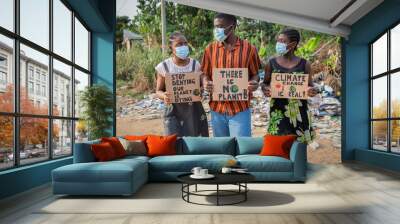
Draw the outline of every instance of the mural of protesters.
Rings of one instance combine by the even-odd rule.
[[[176,134],[179,136],[209,136],[208,129],[207,117],[201,102],[179,103],[171,103],[172,96],[166,92],[165,79],[166,74],[167,75],[194,72],[200,71],[200,66],[199,62],[189,57],[189,49],[186,37],[181,32],[175,32],[170,35],[169,44],[172,56],[158,64],[155,68],[157,75],[157,82],[156,93],[159,98],[163,100],[166,105],[164,113],[164,129],[166,135]]]
[[[254,91],[258,88],[258,80],[259,82],[258,71],[261,63],[256,48],[246,40],[241,39],[235,35],[235,31],[237,24],[237,20],[235,16],[227,14],[219,13],[214,18],[214,35],[215,41],[208,45],[205,50],[202,61],[202,71],[205,73],[203,82],[208,91],[212,92],[214,86],[212,80],[213,68],[248,68],[249,81],[248,85],[248,89],[250,93]],[[215,101],[211,100],[209,104],[211,109],[211,120],[214,137],[231,136],[251,136],[251,122],[250,101]]]
[[[287,135],[292,134],[297,135],[300,142],[309,143],[314,139],[315,135],[311,125],[311,113],[308,108],[308,104],[307,100],[276,98],[270,100],[270,119],[268,123],[267,133],[274,135]],[[277,37],[276,52],[279,55],[270,59],[265,67],[265,75],[262,86],[262,90],[267,97],[271,96],[270,82],[272,73],[292,73],[309,74],[309,86],[307,94],[310,97],[314,97],[317,93],[316,89],[312,87],[312,71],[310,63],[306,59],[295,56],[295,51],[300,41],[300,35],[298,31],[294,29],[284,29]]]

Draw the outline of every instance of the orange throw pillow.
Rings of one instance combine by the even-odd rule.
[[[101,137],[101,142],[109,142],[112,147],[114,151],[117,158],[125,157],[126,155],[126,151],[121,143],[117,137],[103,137],[102,139]]]
[[[281,136],[275,135],[265,135],[264,138],[263,147],[260,153],[260,155],[265,156],[278,156],[283,157],[289,159],[290,157],[290,149],[294,141],[296,140],[297,136],[295,135],[285,135]]]
[[[140,140],[144,142],[146,142],[146,139],[149,137],[146,135],[140,136],[128,135],[123,137],[126,138],[124,139],[131,141],[135,141]]]
[[[93,144],[91,145],[91,149],[97,161],[103,162],[104,161],[109,161],[117,158],[117,155],[116,157],[115,152],[111,144],[107,142],[103,142],[98,144]]]
[[[177,136],[175,133],[175,135],[165,136],[148,135],[146,142],[148,147],[148,156],[152,157],[164,155],[175,155],[176,153],[176,144]]]

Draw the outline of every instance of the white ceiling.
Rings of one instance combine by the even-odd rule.
[[[346,37],[350,34],[350,26],[367,13],[380,4],[383,0],[297,0],[209,0],[167,0],[177,3],[210,10],[227,13],[239,16],[262,20],[268,22],[306,29],[329,34],[338,35]],[[338,16],[336,20],[332,20],[349,2],[352,2],[351,6],[346,9]]]

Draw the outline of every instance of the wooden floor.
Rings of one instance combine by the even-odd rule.
[[[336,165],[314,165],[310,166],[308,182],[318,183],[347,201],[363,202],[368,205],[363,208],[361,213],[353,214],[242,214],[129,214],[36,214],[32,212],[54,199],[48,185],[19,195],[0,202],[0,223],[9,224],[13,223],[40,224],[60,223],[109,224],[168,224],[214,224],[225,223],[232,224],[287,223],[291,224],[300,223],[308,224],[319,223],[359,223],[400,224],[400,174],[390,172],[356,163],[348,163]]]

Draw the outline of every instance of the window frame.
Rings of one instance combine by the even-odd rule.
[[[392,151],[392,121],[399,121],[400,117],[392,117],[392,110],[391,106],[392,102],[391,95],[391,83],[392,75],[394,75],[400,71],[400,67],[395,68],[391,69],[391,33],[392,29],[400,25],[400,21],[397,21],[389,27],[385,29],[385,31],[380,34],[368,44],[369,50],[369,149],[375,151],[384,152],[394,154],[400,154],[400,152],[396,152]],[[387,111],[386,118],[373,118],[373,82],[374,80],[382,77],[386,77],[387,93],[387,102],[386,109]],[[385,72],[374,75],[373,72],[373,44],[386,34],[387,36],[387,53],[387,68]],[[386,150],[381,150],[374,148],[373,123],[377,121],[387,121],[387,127]]]
[[[53,43],[53,23],[54,19],[53,15],[53,0],[48,0],[49,4],[49,45],[48,49],[20,35],[20,0],[14,0],[13,3],[14,16],[13,21],[14,30],[12,31],[0,26],[0,34],[13,40],[12,69],[11,69],[14,81],[14,87],[13,112],[0,112],[0,116],[11,116],[13,120],[13,166],[0,168],[0,172],[21,167],[45,162],[51,160],[69,157],[73,155],[75,139],[75,126],[80,117],[75,117],[75,108],[72,107],[70,116],[53,115],[53,59],[54,59],[71,67],[71,79],[70,83],[72,95],[71,106],[75,104],[75,90],[74,86],[75,78],[75,68],[89,76],[89,81],[88,86],[92,86],[91,51],[92,47],[91,43],[92,31],[79,15],[72,8],[65,0],[59,0],[67,9],[71,11],[71,16],[70,21],[72,29],[70,34],[71,36],[71,58],[68,59],[54,52]],[[46,88],[48,99],[48,113],[45,115],[20,113],[20,68],[20,43],[48,56],[48,77]],[[46,118],[48,123],[47,149],[48,153],[47,157],[40,161],[31,163],[21,164],[20,157],[20,119],[25,117],[30,118]],[[71,154],[59,156],[54,156],[53,143],[53,121],[64,120],[71,122]],[[88,32],[88,70],[75,63],[75,18],[81,23]],[[33,72],[34,76],[32,80],[35,87],[36,79],[36,68]],[[26,73],[26,81],[30,80],[30,74]],[[38,82],[42,84],[40,75]]]

